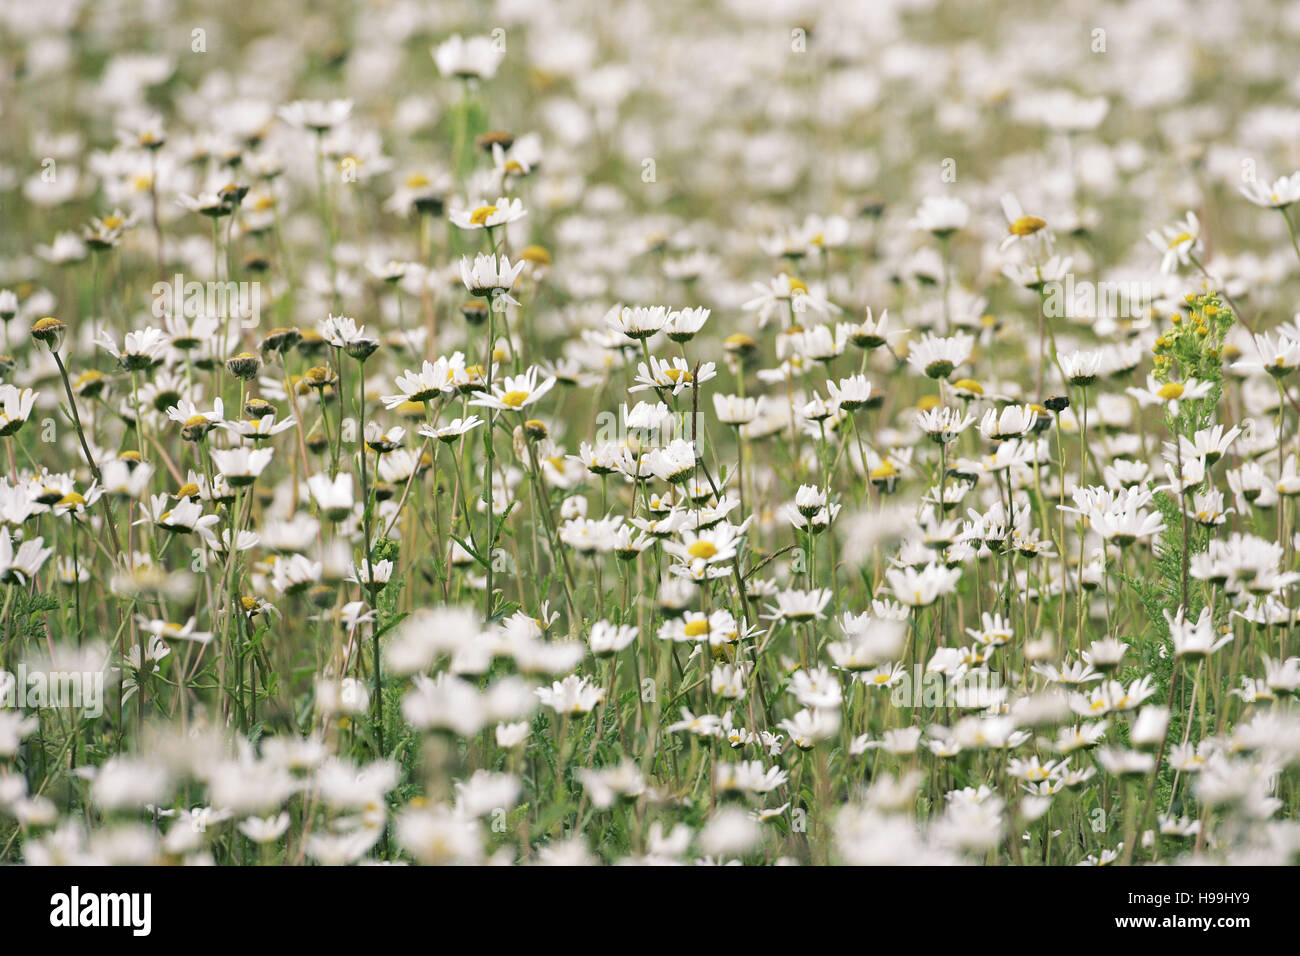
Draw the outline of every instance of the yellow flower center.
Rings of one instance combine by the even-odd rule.
[[[1009,230],[1012,235],[1023,237],[1031,235],[1041,230],[1047,225],[1043,219],[1033,216],[1025,215],[1019,217],[1010,224]]]
[[[520,390],[513,390],[504,394],[501,400],[503,404],[511,408],[521,408],[529,398],[529,392]]]
[[[973,379],[964,378],[956,381],[953,386],[956,389],[973,393],[977,395],[983,395],[984,391],[981,384]]]
[[[1161,387],[1157,393],[1158,397],[1165,400],[1175,400],[1181,398],[1184,393],[1185,389],[1183,384],[1175,382],[1168,382]]]
[[[788,283],[791,294],[798,293],[808,294],[808,286],[801,280],[794,277],[788,277]]]
[[[417,172],[408,175],[405,181],[405,185],[409,188],[414,189],[424,188],[430,186],[430,181],[428,177],[422,173]]]
[[[696,637],[708,634],[710,629],[707,619],[700,619],[689,622],[684,629],[684,633],[689,637]]]
[[[482,226],[486,224],[487,219],[493,215],[498,211],[498,207],[494,205],[488,205],[476,208],[472,213],[469,220],[471,224]]]
[[[1186,232],[1182,232],[1171,241],[1169,247],[1172,249],[1184,243],[1193,241],[1194,237],[1190,234]]]
[[[712,543],[706,540],[696,540],[687,550],[692,557],[706,560],[715,556],[718,552],[717,547]]]

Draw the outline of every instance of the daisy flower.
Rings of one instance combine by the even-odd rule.
[[[521,200],[498,197],[493,204],[481,199],[475,200],[462,207],[453,209],[450,215],[451,222],[460,228],[468,230],[490,229],[517,221],[527,215]]]
[[[387,409],[391,411],[408,402],[423,403],[431,401],[442,393],[453,391],[455,383],[456,367],[453,361],[440,356],[436,363],[425,360],[419,370],[404,372],[396,377],[394,384],[399,391],[395,394],[383,396],[381,400]]]
[[[235,488],[252,484],[272,460],[274,453],[272,448],[264,448],[258,449],[237,448],[233,449],[212,449],[211,454],[216,470]]]
[[[280,108],[278,112],[279,117],[291,126],[322,133],[335,127],[346,121],[351,114],[354,102],[349,99],[336,99],[329,101],[315,101],[303,100],[295,101]]]
[[[124,370],[131,371],[139,371],[150,368],[163,360],[170,345],[169,337],[160,329],[150,327],[143,330],[128,333],[125,338],[123,348],[119,350],[114,339],[107,330],[102,330],[95,343],[115,357]]]
[[[457,33],[432,49],[430,53],[440,73],[444,76],[468,80],[481,80],[493,78],[505,56],[504,45],[489,36],[474,36],[467,39]]]
[[[1007,193],[1002,196],[1001,205],[1008,224],[1008,231],[1000,246],[1004,250],[1016,243],[1034,237],[1051,243],[1051,233],[1046,231],[1047,223],[1041,218],[1026,214],[1015,194]]]
[[[572,674],[559,681],[554,681],[550,687],[537,688],[535,692],[542,704],[561,714],[581,714],[591,712],[605,697],[604,689],[593,683],[588,677]]]
[[[675,356],[670,360],[662,360],[650,355],[648,367],[645,362],[638,363],[638,370],[635,380],[636,384],[628,388],[628,392],[637,392],[653,388],[671,390],[675,396],[683,390],[706,382],[716,377],[716,364],[712,362],[701,363],[697,371],[692,368],[683,357]]]
[[[1145,387],[1130,386],[1124,390],[1135,399],[1143,407],[1166,405],[1172,414],[1177,415],[1180,401],[1197,400],[1203,399],[1213,390],[1213,383],[1191,377],[1181,382],[1173,381],[1160,382],[1149,373]]]
[[[958,367],[969,361],[973,351],[974,337],[962,332],[950,337],[940,337],[927,332],[920,341],[910,345],[907,357],[908,363],[915,371],[933,379],[945,379]]]
[[[29,418],[34,408],[38,393],[29,388],[20,388],[7,383],[0,386],[0,437],[11,436],[18,432]]]
[[[460,262],[460,275],[465,288],[474,295],[492,299],[494,308],[502,301],[516,306],[520,304],[508,294],[526,263],[521,260],[512,266],[505,254],[501,256],[477,254],[472,265],[467,257],[462,256]]]
[[[1244,197],[1259,207],[1283,210],[1300,200],[1300,170],[1289,176],[1283,176],[1277,179],[1269,186],[1253,178],[1241,185],[1238,189]]]
[[[1161,271],[1165,273],[1175,272],[1180,265],[1187,265],[1193,256],[1201,251],[1200,223],[1194,212],[1188,211],[1184,220],[1149,232],[1147,236],[1149,242],[1162,253]]]
[[[969,208],[966,203],[957,198],[932,196],[924,199],[909,224],[911,228],[929,232],[940,238],[945,238],[966,227],[969,220]]]
[[[515,376],[507,376],[503,384],[494,383],[491,395],[481,395],[471,400],[468,404],[504,411],[519,411],[537,401],[550,391],[556,383],[555,377],[549,377],[538,384],[539,369],[533,365],[525,373]]]
[[[441,426],[422,425],[417,430],[417,434],[424,437],[433,438],[446,443],[452,443],[475,428],[483,424],[483,420],[473,414],[464,418],[457,418],[446,425]]]

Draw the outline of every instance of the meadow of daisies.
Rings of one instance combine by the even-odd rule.
[[[1300,856],[1300,649],[1295,632],[1300,566],[1300,316],[1300,84],[1292,70],[1300,11],[1267,0],[766,2],[259,2],[3,0],[0,25],[0,863],[359,864],[1280,864]]]

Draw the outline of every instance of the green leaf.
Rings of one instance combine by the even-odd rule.
[[[452,533],[451,537],[480,565],[486,570],[489,566],[488,561],[475,550],[467,541]]]

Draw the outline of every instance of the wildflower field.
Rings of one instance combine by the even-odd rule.
[[[882,0],[503,0],[487,1],[0,0],[0,864],[1293,864],[1300,855],[1300,656],[1294,608],[1300,598],[1300,239],[1300,6],[1269,1]]]

